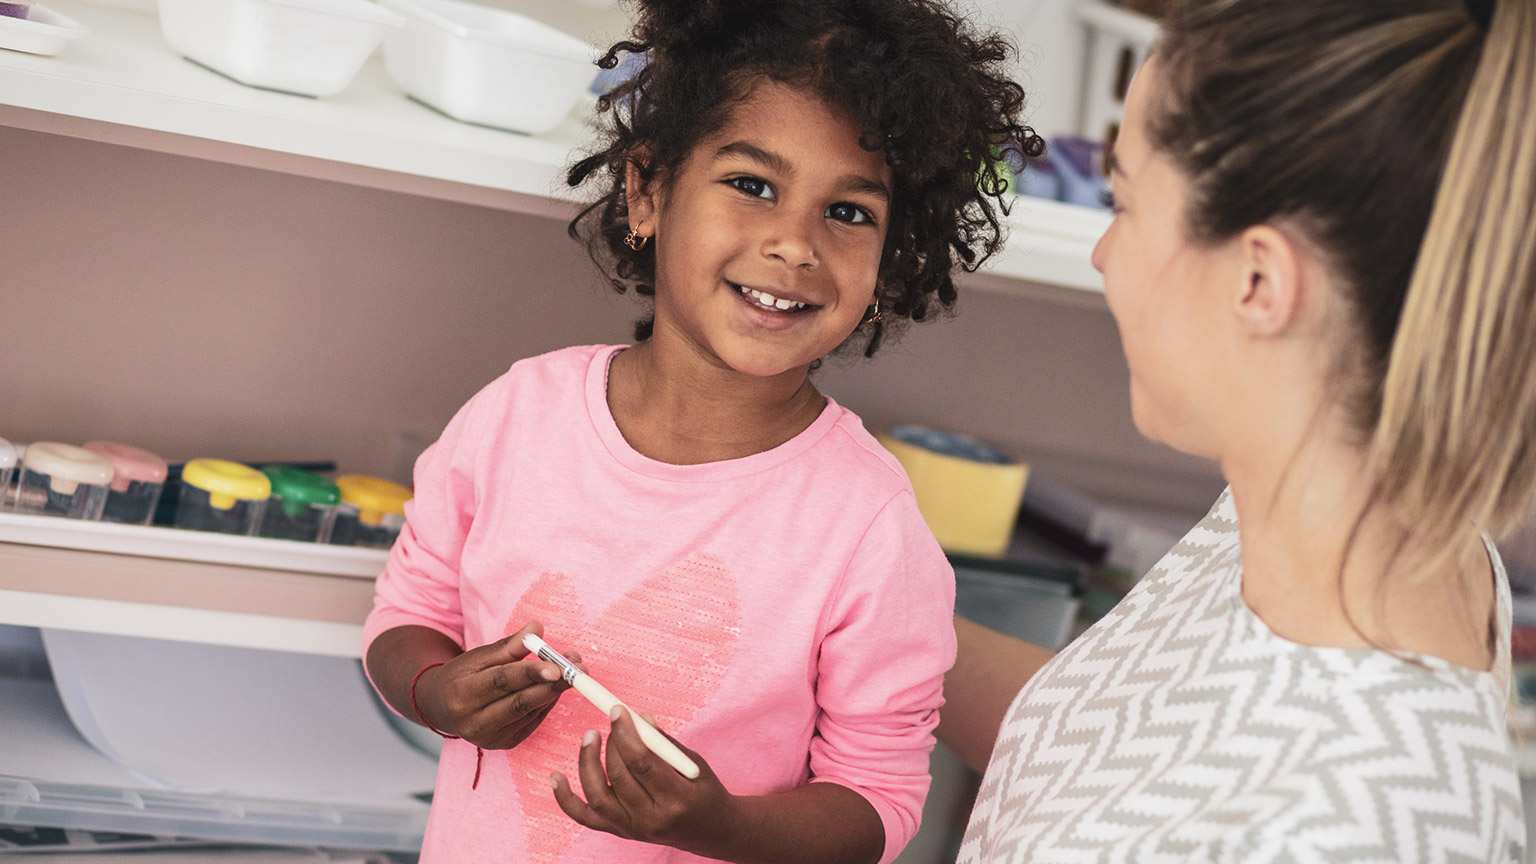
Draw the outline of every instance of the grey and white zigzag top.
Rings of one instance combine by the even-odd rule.
[[[1377,651],[1308,647],[1277,637],[1242,601],[1238,519],[1228,493],[1119,605],[1037,674],[1015,699],[1003,724],[958,858],[961,863],[1064,864],[1071,862],[1392,862],[1523,862],[1525,839],[1518,775],[1507,736],[1505,716],[1509,687],[1509,595],[1503,564],[1488,543],[1498,585],[1498,655],[1493,672],[1479,673],[1427,656],[1420,667]]]

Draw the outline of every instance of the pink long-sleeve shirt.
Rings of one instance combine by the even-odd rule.
[[[520,362],[469,401],[416,464],[415,493],[365,627],[365,647],[390,627],[424,624],[468,648],[497,641],[536,617],[553,647],[579,651],[596,679],[704,757],[733,794],[767,794],[818,781],[843,784],[866,797],[883,822],[887,863],[914,835],[929,782],[927,766],[944,674],[954,660],[953,573],[919,514],[905,474],[851,413],[831,400],[808,429],[779,447],[741,459],[685,466],[655,462],[627,445],[605,401],[608,363],[622,345],[567,349]],[[422,864],[692,861],[695,856],[584,829],[558,809],[547,778],[555,770],[574,780],[582,731],[607,728],[603,715],[569,691],[535,732],[512,750],[486,752],[478,787],[471,789],[477,750],[461,740],[445,741],[423,851]]]

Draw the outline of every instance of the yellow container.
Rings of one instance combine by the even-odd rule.
[[[404,503],[414,496],[410,489],[380,478],[363,475],[348,474],[337,477],[334,481],[339,488],[342,501],[356,508],[358,521],[366,525],[375,526],[382,524],[388,515],[404,516]]]
[[[875,436],[902,464],[912,485],[920,511],[941,547],[952,553],[1000,557],[1009,545],[1029,471],[1027,464],[1010,460],[990,446],[966,437],[918,427],[899,427]]]

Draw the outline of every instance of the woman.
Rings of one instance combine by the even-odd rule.
[[[1453,0],[1189,0],[1172,11],[1157,49],[1132,86],[1114,160],[1115,219],[1093,255],[1128,355],[1135,420],[1143,434],[1218,461],[1230,486],[1203,521],[1111,613],[1055,658],[960,621],[961,659],[947,680],[942,738],[971,760],[992,751],[959,861],[1521,861],[1525,841],[1518,778],[1503,723],[1509,686],[1509,601],[1505,574],[1486,533],[1503,531],[1531,505],[1536,470],[1536,0],[1502,0],[1475,10]]]

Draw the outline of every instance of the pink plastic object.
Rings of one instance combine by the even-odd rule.
[[[85,444],[82,449],[101,457],[111,464],[115,472],[101,516],[102,521],[146,525],[151,523],[163,491],[167,473],[167,463],[159,457],[136,447],[113,442],[93,441]]]
[[[119,443],[103,441],[94,441],[85,443],[82,448],[102,456],[112,463],[115,471],[112,490],[125,493],[132,482],[163,484],[167,476],[167,463],[159,457],[142,449]]]

